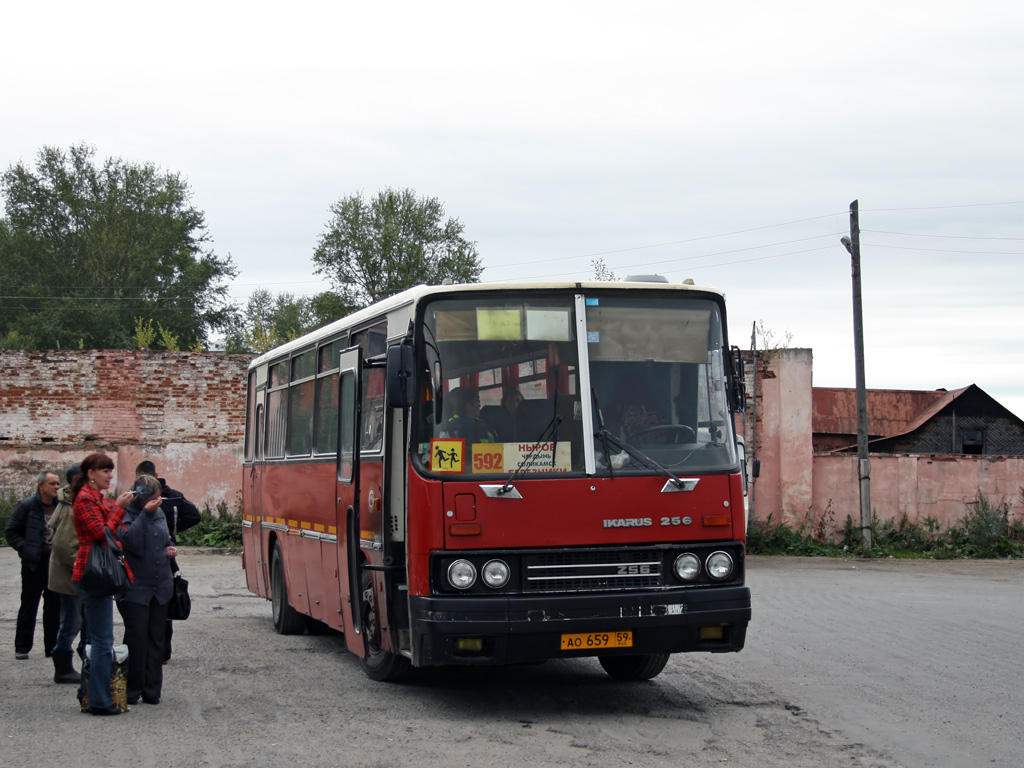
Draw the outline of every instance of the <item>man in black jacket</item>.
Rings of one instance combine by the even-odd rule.
[[[45,656],[49,657],[55,645],[60,619],[60,595],[48,590],[49,562],[52,546],[52,530],[47,524],[56,507],[56,496],[60,488],[59,476],[51,472],[43,472],[37,478],[37,493],[19,502],[14,508],[5,529],[7,542],[19,553],[21,560],[21,576],[22,580],[21,603],[17,617],[15,639],[15,658],[21,660],[27,659],[33,644],[36,621],[40,598],[43,602],[43,621]]]
[[[144,460],[137,465],[135,473],[137,477],[141,475],[149,475],[157,478],[161,486],[162,503],[161,508],[165,516],[172,541],[177,545],[176,534],[184,531],[200,522],[200,513],[197,507],[186,499],[183,494],[168,486],[165,479],[157,476],[155,464],[149,460]],[[169,618],[166,623],[165,648],[165,662],[171,658],[171,641],[173,633],[173,623]],[[176,561],[171,559],[171,571],[176,573],[178,569]]]

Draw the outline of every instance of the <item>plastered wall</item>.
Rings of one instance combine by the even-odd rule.
[[[110,350],[106,351],[44,351],[0,350],[0,486],[31,493],[35,476],[42,470],[60,471],[95,450],[114,458],[117,488],[130,486],[136,464],[144,458],[154,461],[160,475],[198,505],[236,504],[241,486],[241,457],[245,415],[244,375],[249,357],[207,353]]]

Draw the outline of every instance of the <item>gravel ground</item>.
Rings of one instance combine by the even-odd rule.
[[[754,595],[754,619],[742,654],[675,656],[656,681],[629,684],[610,681],[594,660],[568,660],[507,668],[418,670],[407,684],[375,684],[363,675],[359,660],[345,653],[340,636],[278,636],[272,629],[269,603],[247,592],[238,555],[188,550],[178,559],[191,583],[193,614],[176,628],[173,659],[165,668],[164,696],[158,707],[141,704],[119,718],[96,718],[79,714],[74,687],[53,684],[52,666],[37,644],[28,661],[14,661],[13,639],[19,579],[17,554],[6,548],[0,554],[0,654],[4,764],[20,766],[86,765],[179,766],[631,766],[872,767],[1024,764],[1020,740],[1021,674],[1016,656],[996,662],[984,649],[993,639],[1019,646],[1020,613],[972,626],[971,602],[983,616],[994,607],[978,595],[1020,599],[1024,570],[1020,564],[959,565],[751,558],[749,579]],[[944,691],[943,684],[1000,679],[995,691]],[[937,657],[920,645],[936,620],[944,631]],[[951,611],[955,582],[970,584],[966,605]],[[854,619],[867,631],[847,632]],[[962,706],[980,708],[966,718]]]

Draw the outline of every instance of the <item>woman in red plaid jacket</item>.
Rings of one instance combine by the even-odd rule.
[[[90,648],[90,672],[88,684],[89,710],[93,715],[118,715],[121,711],[118,705],[112,702],[110,683],[113,664],[113,596],[92,596],[79,586],[91,548],[99,542],[99,546],[105,546],[105,532],[107,528],[116,535],[116,526],[121,522],[132,499],[131,490],[121,494],[115,502],[102,495],[111,486],[114,462],[104,454],[92,453],[81,462],[81,475],[76,478],[72,487],[74,525],[79,541],[79,547],[72,575],[73,586],[81,597],[85,624],[88,629]],[[79,699],[85,693],[80,690]]]

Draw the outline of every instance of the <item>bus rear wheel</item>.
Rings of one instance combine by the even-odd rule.
[[[597,659],[608,675],[615,679],[633,681],[650,680],[659,675],[666,665],[670,655],[666,653],[658,653],[630,656],[602,656]]]
[[[411,668],[411,663],[406,657],[382,650],[381,637],[381,622],[372,578],[369,572],[364,571],[361,578],[361,595],[365,652],[362,663],[365,674],[372,680],[383,682],[396,682],[407,676]]]
[[[271,567],[272,612],[275,629],[279,634],[286,635],[302,634],[306,627],[306,617],[297,611],[289,604],[282,557],[279,545],[275,544],[272,556]]]

